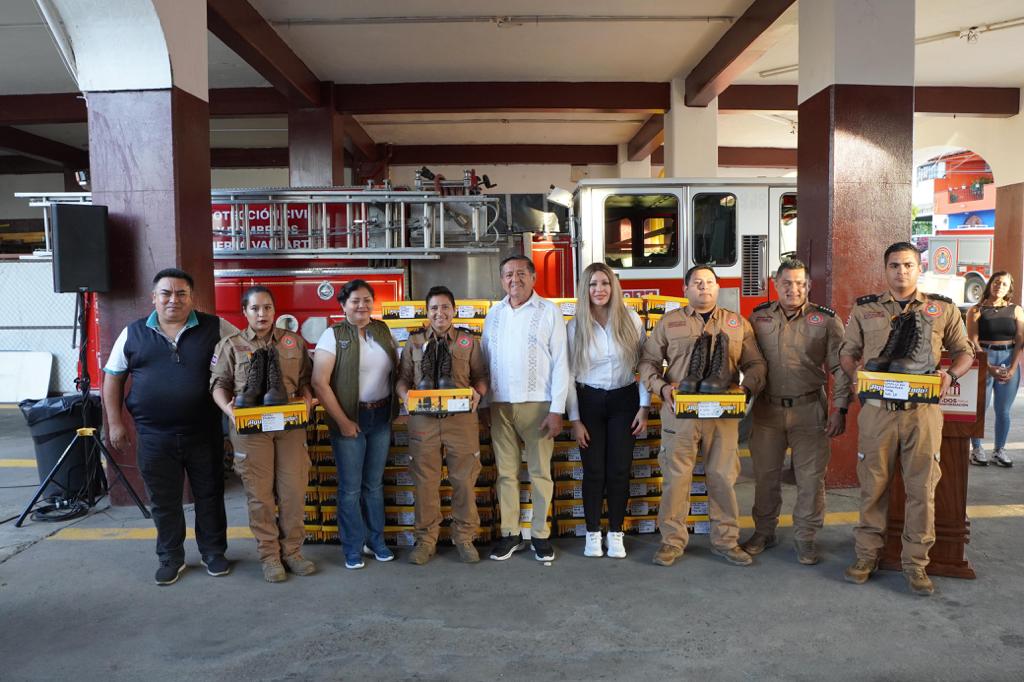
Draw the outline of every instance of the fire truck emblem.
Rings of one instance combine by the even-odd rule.
[[[934,267],[936,272],[941,273],[947,273],[951,271],[953,260],[951,250],[947,247],[944,246],[936,249],[934,257],[935,259]]]
[[[331,283],[327,281],[323,281],[317,288],[317,295],[322,300],[331,300],[335,295],[335,289]]]

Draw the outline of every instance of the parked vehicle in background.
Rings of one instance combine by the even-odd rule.
[[[994,228],[982,227],[974,229],[956,229],[936,231],[928,240],[929,266],[932,273],[939,276],[959,276],[964,278],[964,303],[973,304],[978,302],[992,271]]]

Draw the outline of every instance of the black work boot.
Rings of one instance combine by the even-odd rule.
[[[267,390],[263,397],[263,405],[267,406],[282,405],[288,403],[288,395],[285,390],[277,350],[272,348],[268,350],[266,355],[267,377]]]
[[[264,349],[258,349],[252,353],[243,391],[235,397],[234,404],[235,408],[243,408],[260,406],[266,380],[266,353]]]
[[[452,356],[449,348],[447,342],[439,342],[437,346],[437,375],[438,373],[437,386],[438,389],[453,389],[457,387],[452,377]]]
[[[707,332],[703,332],[695,342],[692,350],[686,375],[679,385],[679,393],[693,394],[698,392],[700,382],[707,372],[710,360],[711,338]]]
[[[432,343],[428,340],[424,345],[422,350],[421,367],[421,379],[415,388],[418,390],[433,390],[436,386],[436,342]]]
[[[709,394],[724,393],[730,388],[733,382],[733,374],[730,367],[729,358],[729,338],[725,332],[719,332],[711,355],[710,366],[708,371],[700,385],[700,393]]]
[[[898,356],[906,331],[907,313],[892,317],[889,335],[879,356],[865,361],[864,371],[889,372],[889,366],[893,359]]]
[[[933,352],[931,341],[930,327],[924,320],[920,312],[913,312],[905,323],[906,329],[898,356],[891,361],[889,371],[894,373],[917,374],[926,374],[934,372],[938,364]]]

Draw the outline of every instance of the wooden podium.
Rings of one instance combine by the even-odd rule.
[[[971,437],[983,437],[985,410],[985,378],[987,374],[987,358],[983,351],[977,356],[971,369],[960,381],[960,392],[943,401],[944,420],[940,456],[941,478],[935,491],[935,525],[936,541],[929,554],[928,574],[941,576],[974,579],[977,575],[964,553],[970,536],[970,524],[966,513],[970,442]],[[902,570],[901,554],[905,504],[905,489],[898,458],[895,473],[890,486],[886,542],[880,557],[880,568],[884,570]],[[941,364],[944,369],[950,365],[949,356],[944,353]]]

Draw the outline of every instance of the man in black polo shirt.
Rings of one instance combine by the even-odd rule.
[[[238,330],[221,318],[193,310],[193,278],[183,271],[171,268],[160,271],[154,278],[152,297],[155,312],[128,325],[116,340],[104,370],[106,374],[102,392],[111,446],[122,451],[131,446],[121,410],[125,404],[133,419],[138,440],[137,461],[150,500],[157,533],[157,552],[160,564],[155,577],[157,585],[173,585],[184,569],[184,543],[186,526],[182,505],[184,476],[187,472],[195,505],[195,531],[202,562],[211,576],[224,576],[231,571],[225,556],[226,542],[221,415],[209,392],[211,357],[220,338]],[[131,375],[132,386],[125,401],[125,380]]]

